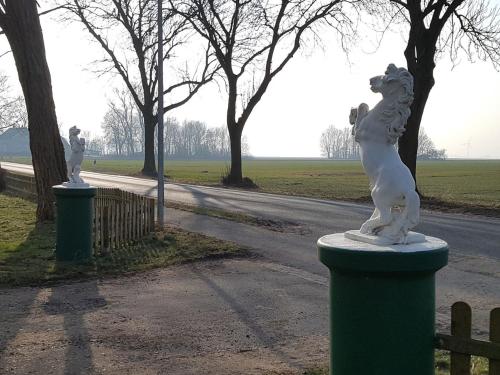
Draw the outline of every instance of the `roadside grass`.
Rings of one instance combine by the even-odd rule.
[[[250,225],[258,227],[262,227],[275,232],[301,233],[302,234],[306,232],[307,230],[299,224],[291,221],[268,219],[234,211],[229,211],[213,208],[197,206],[174,201],[166,201],[166,207],[194,213],[199,215],[203,215]]]
[[[327,199],[333,199],[353,201],[370,201],[368,180],[359,161],[303,160],[244,160],[244,175],[250,177],[259,187],[259,191],[264,192]],[[434,207],[443,207],[452,210],[461,206],[467,211],[474,211],[474,208],[500,212],[500,160],[448,160],[446,161],[419,161],[417,174],[421,193],[429,199],[424,200],[424,206]],[[220,186],[220,178],[227,171],[228,161],[167,161],[165,172],[170,182],[174,182],[214,186]],[[97,159],[95,166],[92,160],[85,160],[83,170],[90,171],[138,176],[142,166],[142,160],[105,160]],[[13,162],[29,162],[28,158],[12,158]]]
[[[439,350],[437,352],[436,350],[435,365],[436,370],[435,375],[450,375],[450,357],[448,353],[444,351]],[[486,359],[477,357],[472,357],[471,371],[471,375],[488,375],[488,363]],[[303,375],[328,375],[329,371],[327,367],[315,367],[307,370],[303,372]]]
[[[95,278],[110,275],[122,275],[165,266],[204,259],[229,256],[244,255],[246,250],[232,243],[170,227],[163,231],[156,232],[145,239],[104,256],[95,256],[92,261],[86,264],[74,265],[55,262],[55,227],[53,223],[35,226],[35,213],[36,207],[34,203],[18,198],[0,194],[0,286],[39,285],[69,279]]]
[[[435,364],[436,366],[436,375],[450,375],[450,356],[448,352],[442,351],[440,350],[436,352]],[[488,375],[488,360],[484,358],[473,356],[471,362],[471,375]]]

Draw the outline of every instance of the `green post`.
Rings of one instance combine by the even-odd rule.
[[[77,262],[84,262],[90,260],[92,256],[93,203],[93,199],[96,194],[96,188],[91,187],[85,188],[73,188],[62,185],[52,187],[56,198],[57,212],[56,239],[56,257],[57,261]]]
[[[442,240],[426,236],[426,242],[408,245],[379,246],[363,243],[345,238],[343,233],[321,237],[318,242],[319,255],[320,261],[330,269],[330,375],[434,375],[435,297],[435,273],[447,264],[448,256],[448,245]]]

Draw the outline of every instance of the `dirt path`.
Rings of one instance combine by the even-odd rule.
[[[251,374],[302,373],[303,369],[326,364],[328,350],[327,279],[261,259],[234,259],[198,263],[149,272],[128,278],[84,282],[47,288],[0,289],[1,308],[0,374],[207,374]],[[438,302],[438,326],[440,330],[447,329],[448,304],[457,297],[453,290],[441,290]],[[443,279],[459,276],[452,271],[444,274]],[[473,302],[482,302],[479,294]]]
[[[301,374],[305,368],[326,364],[328,357],[328,275],[326,269],[317,261],[313,239],[317,234],[306,235],[278,233],[238,223],[169,210],[169,221],[188,229],[235,241],[255,249],[256,257],[202,262],[113,279],[88,281],[46,288],[0,289],[0,374],[62,374],[66,375],[107,374],[231,375],[236,374]],[[500,261],[492,258],[471,256],[452,252],[449,266],[439,273],[437,279],[437,321],[439,331],[446,331],[449,326],[449,308],[457,299],[469,302],[474,310],[474,334],[484,337],[487,333],[488,311],[500,305]]]
[[[103,281],[91,281],[47,288],[20,288],[0,291],[1,339],[0,373],[5,374],[258,374],[287,370],[296,371],[325,361],[327,344],[327,289],[322,280],[309,280],[276,270],[275,266],[259,260],[239,260],[210,261],[146,273],[137,276]]]

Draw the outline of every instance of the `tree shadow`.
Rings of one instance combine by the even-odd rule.
[[[49,258],[54,255],[49,252],[46,248],[51,242],[47,235],[48,228],[44,226],[37,226],[30,232],[25,241],[15,248],[10,251],[3,251],[8,256],[0,258],[0,302],[0,315],[2,318],[0,322],[0,374],[5,368],[6,354],[7,350],[16,337],[23,328],[24,322],[28,316],[36,298],[40,291],[40,287],[20,287],[16,288],[19,284],[26,285],[26,278],[20,277],[20,273],[25,272],[31,267],[36,268],[41,272],[40,264],[44,262],[44,258]],[[33,270],[29,277],[36,277],[37,271]]]
[[[52,293],[44,308],[45,312],[50,315],[63,315],[63,325],[67,342],[65,356],[64,375],[76,375],[91,374],[95,372],[93,361],[90,336],[85,319],[85,315],[106,306],[107,302],[99,293],[97,281],[95,280],[83,283],[57,286],[52,288]]]
[[[31,231],[25,241],[8,253],[7,257],[0,258],[0,296],[0,317],[0,373],[6,373],[10,355],[16,356],[15,349],[10,353],[11,345],[22,331],[34,305],[37,297],[42,287],[15,287],[21,285],[38,285],[46,281],[50,281],[52,276],[65,273],[68,268],[68,264],[54,266],[55,258],[55,239],[54,224],[38,225]],[[54,286],[50,297],[43,307],[44,311],[50,315],[63,315],[64,321],[63,325],[68,344],[66,349],[64,371],[64,375],[76,375],[93,373],[93,366],[89,332],[85,324],[85,315],[106,305],[106,300],[99,294],[97,280],[87,282],[67,285]]]
[[[293,357],[280,348],[277,344],[280,341],[263,327],[258,324],[255,316],[244,304],[239,302],[235,297],[231,296],[230,292],[215,282],[209,275],[202,272],[194,265],[191,269],[193,273],[222,299],[238,317],[240,322],[244,324],[253,334],[262,347],[270,349],[279,359],[294,369],[304,370],[303,366],[297,358]]]

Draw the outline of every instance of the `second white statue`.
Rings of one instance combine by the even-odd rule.
[[[374,77],[370,79],[371,91],[382,94],[382,99],[371,111],[365,102],[351,110],[349,120],[353,127],[352,132],[361,149],[361,159],[365,172],[369,178],[371,194],[375,207],[373,214],[361,227],[359,231],[349,231],[344,235],[351,239],[379,245],[405,244],[425,241],[425,235],[408,231],[419,223],[420,199],[415,190],[415,182],[409,170],[401,160],[395,146],[398,139],[404,132],[406,123],[410,115],[410,106],[413,100],[413,77],[406,69],[390,64],[384,75]]]
[[[77,188],[88,188],[89,184],[85,183],[81,177],[80,178],[81,166],[83,160],[85,148],[85,138],[78,137],[81,131],[75,125],[69,129],[69,141],[71,148],[71,154],[69,159],[67,162],[68,182],[64,182],[62,185],[66,187]]]

